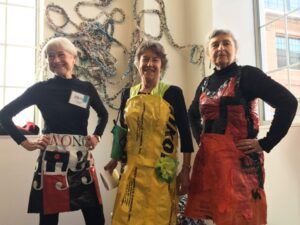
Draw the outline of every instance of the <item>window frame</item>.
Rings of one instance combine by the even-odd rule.
[[[35,0],[33,6],[28,5],[20,3],[10,3],[7,1],[1,1],[0,4],[5,7],[5,17],[4,15],[5,20],[4,24],[5,26],[4,43],[0,43],[3,48],[13,47],[18,48],[26,48],[34,50],[34,73],[32,74],[33,82],[34,83],[39,80],[40,56],[40,44],[43,39],[43,28],[44,30],[43,21],[43,15],[42,6],[44,5],[44,1]],[[34,10],[35,14],[35,42],[33,46],[29,46],[22,44],[12,44],[7,41],[8,24],[7,23],[8,16],[7,13],[7,6],[13,6],[23,8],[29,8]],[[3,90],[1,90],[2,99],[0,101],[4,105],[0,105],[0,109],[9,103],[5,101],[7,94],[8,88],[15,88],[20,90],[25,89],[25,90],[33,84],[28,85],[6,85],[7,73],[7,51],[8,50],[4,49],[3,58],[4,56],[4,63],[3,61],[4,68],[1,68],[1,73],[3,73],[3,82],[0,86]],[[34,123],[40,126],[41,124],[41,117],[39,112],[36,106],[33,106],[32,115],[32,119]],[[13,99],[17,98],[18,96],[17,94]],[[15,124],[18,125],[25,125],[23,124]]]
[[[284,68],[288,70],[288,88],[290,91],[291,85],[290,72],[295,66],[295,65],[290,66],[289,46],[288,39],[293,37],[288,36],[287,25],[287,20],[289,15],[295,12],[298,12],[299,8],[289,11],[284,11],[281,16],[276,19],[264,24],[260,24],[260,18],[265,15],[260,15],[260,5],[259,0],[253,0],[254,25],[255,43],[255,52],[256,64],[259,68],[263,69],[263,45],[262,43],[265,37],[262,37],[261,33],[261,29],[271,23],[275,21],[279,18],[284,18],[285,23],[285,27],[284,34],[282,37],[286,38],[287,42],[285,49],[287,51],[285,52],[287,61],[286,62],[286,66],[282,67],[278,67],[274,70],[264,71],[266,74],[282,70]],[[261,125],[269,125],[272,120],[270,119],[266,119],[266,103],[259,99],[259,106],[258,113],[259,111]],[[292,124],[300,124],[300,120],[299,103],[298,106],[298,111]],[[285,6],[288,0],[283,0],[283,5]],[[296,99],[300,102],[300,96]],[[296,66],[300,66],[300,62],[296,65]],[[275,46],[276,53],[277,51],[276,44]],[[300,19],[300,14],[299,17]]]

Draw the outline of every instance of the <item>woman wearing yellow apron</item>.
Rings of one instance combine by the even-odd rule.
[[[166,55],[163,48],[160,44],[153,42],[145,42],[140,47],[136,56],[136,65],[140,74],[141,79],[141,83],[124,91],[121,100],[121,125],[128,128],[126,148],[127,154],[127,168],[121,177],[112,218],[112,225],[165,225],[176,224],[176,209],[178,202],[176,196],[176,186],[180,195],[186,193],[189,183],[190,159],[190,155],[193,150],[190,131],[188,125],[187,114],[184,99],[181,89],[175,86],[170,86],[160,82],[161,69],[163,72],[167,63]],[[183,166],[176,180],[178,134],[179,130],[181,149],[183,153]],[[116,160],[111,160],[105,168],[111,171],[116,165]]]

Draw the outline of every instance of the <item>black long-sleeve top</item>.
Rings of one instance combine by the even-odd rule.
[[[211,91],[217,91],[223,83],[233,75],[237,74],[238,70],[241,70],[240,90],[247,101],[250,101],[259,98],[266,102],[276,110],[270,128],[265,137],[259,140],[260,145],[266,152],[270,152],[273,147],[286,135],[295,115],[297,108],[297,100],[285,87],[273,80],[258,68],[250,66],[238,66],[235,62],[229,66],[221,70],[215,70],[213,74],[209,78],[209,82],[207,88]],[[199,143],[200,135],[202,131],[201,118],[199,106],[199,99],[201,92],[202,81],[198,87],[195,96],[189,109],[188,114],[192,129],[193,135],[197,142]]]
[[[186,153],[194,152],[193,151],[193,147],[191,135],[187,113],[186,107],[182,91],[179,87],[175,86],[170,86],[165,93],[163,97],[164,101],[165,100],[173,107],[176,125],[178,129],[180,137],[180,140],[181,152]],[[120,122],[123,127],[127,127],[126,126],[124,119],[124,111],[126,104],[127,101],[130,96],[130,88],[124,90],[121,97],[120,112]]]
[[[43,134],[52,133],[85,135],[87,135],[87,129],[90,106],[96,111],[98,118],[97,124],[93,134],[101,136],[104,130],[108,120],[108,114],[94,86],[90,82],[82,81],[74,77],[71,79],[65,79],[56,75],[55,77],[46,81],[36,83],[25,91],[22,95],[4,107],[0,112],[0,122],[11,137],[19,144],[27,139],[17,128],[12,121],[12,117],[24,109],[32,105],[37,105],[44,119]],[[69,103],[71,93],[75,91],[85,96],[87,100],[86,107],[82,107]]]

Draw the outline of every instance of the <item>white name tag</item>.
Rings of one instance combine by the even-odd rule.
[[[83,108],[87,108],[87,107],[89,100],[90,97],[87,95],[85,95],[75,91],[72,91],[69,101],[69,103]]]

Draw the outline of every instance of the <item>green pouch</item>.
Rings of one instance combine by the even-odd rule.
[[[111,132],[113,135],[113,141],[112,145],[111,158],[114,159],[119,160],[121,159],[123,154],[124,154],[124,150],[126,143],[127,129],[124,128],[118,125],[116,121],[114,121],[114,126]]]

